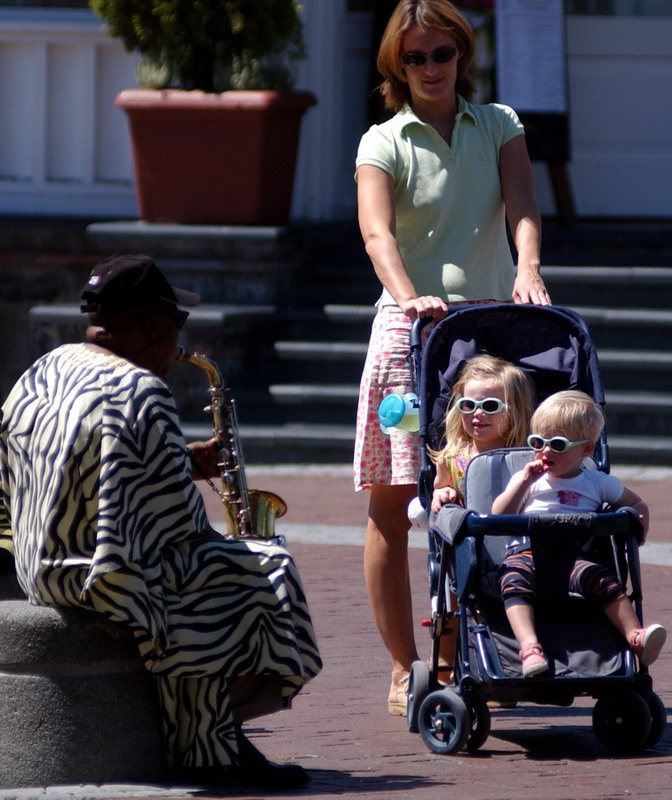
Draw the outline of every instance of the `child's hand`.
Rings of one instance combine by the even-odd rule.
[[[431,505],[431,512],[438,513],[441,509],[444,504],[453,504],[457,502],[458,496],[456,490],[452,487],[444,487],[434,490]]]
[[[532,483],[542,474],[544,469],[543,464],[540,460],[536,459],[527,463],[522,470],[521,481],[522,485],[528,485]]]

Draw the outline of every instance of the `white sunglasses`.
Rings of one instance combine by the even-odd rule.
[[[535,451],[541,451],[548,445],[553,452],[558,453],[563,453],[574,447],[588,442],[587,439],[575,441],[571,441],[563,436],[555,436],[547,439],[539,435],[531,434],[527,440],[528,446]]]
[[[508,409],[508,404],[504,403],[501,399],[493,397],[486,398],[482,400],[477,400],[466,397],[461,397],[455,404],[459,412],[463,414],[469,414],[474,413],[477,409],[481,408],[485,414],[495,414],[500,412],[505,409]]]

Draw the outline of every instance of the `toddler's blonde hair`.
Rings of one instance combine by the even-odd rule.
[[[455,403],[464,396],[464,387],[470,380],[479,380],[495,383],[502,387],[504,400],[508,407],[507,418],[509,425],[505,446],[510,447],[524,446],[529,430],[530,420],[534,406],[534,395],[532,383],[524,371],[504,359],[487,354],[480,354],[473,357],[466,362],[453,386],[453,395],[450,407],[446,415],[444,447],[440,450],[430,452],[432,459],[436,461],[459,450],[470,442],[462,424],[462,416]]]
[[[532,416],[531,425],[532,432],[543,436],[556,435],[563,435],[572,440],[585,439],[593,444],[598,440],[605,423],[605,418],[601,407],[587,393],[577,390],[566,390],[552,394],[539,405]]]

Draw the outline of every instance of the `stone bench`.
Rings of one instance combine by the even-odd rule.
[[[7,788],[71,784],[146,782],[165,782],[168,778],[162,739],[158,693],[155,679],[144,669],[130,630],[92,611],[34,606],[24,597],[12,569],[5,566],[0,573],[0,787]]]

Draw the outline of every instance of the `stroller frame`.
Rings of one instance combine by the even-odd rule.
[[[648,669],[638,664],[631,650],[600,613],[586,623],[605,635],[604,651],[609,655],[607,674],[585,674],[555,662],[547,674],[530,679],[515,673],[505,659],[507,640],[481,610],[488,602],[481,585],[490,549],[503,551],[505,537],[530,535],[537,568],[553,585],[548,594],[554,600],[548,608],[560,607],[559,627],[579,602],[585,615],[586,601],[573,599],[558,603],[568,573],[557,567],[559,557],[570,565],[587,542],[607,556],[609,566],[628,591],[640,624],[644,616],[638,548],[643,528],[632,508],[594,514],[494,515],[470,502],[468,480],[482,458],[499,459],[511,474],[530,460],[531,452],[527,447],[478,455],[467,469],[467,509],[448,505],[430,519],[428,538],[428,577],[432,616],[429,628],[432,641],[431,662],[417,661],[412,665],[408,689],[407,724],[410,732],[419,734],[432,752],[449,755],[465,748],[473,753],[488,740],[491,724],[488,700],[570,706],[578,696],[594,697],[593,726],[597,738],[613,753],[637,752],[657,744],[667,725],[665,706],[654,691]],[[427,447],[438,448],[452,384],[466,360],[479,352],[488,352],[519,365],[534,377],[539,401],[562,388],[580,388],[604,406],[597,356],[582,318],[567,308],[487,304],[456,307],[435,326],[423,350],[421,342],[426,320],[415,321],[411,332],[409,361],[413,388],[419,387],[420,417],[420,470],[418,489],[423,508],[430,509],[434,471]],[[449,668],[439,666],[440,643],[457,621],[457,647],[452,672],[454,686],[441,685]],[[604,430],[593,454],[595,468],[609,472],[609,457]],[[450,358],[437,367],[433,360],[444,345],[450,349]],[[534,338],[523,334],[530,322],[536,326]],[[491,598],[490,611],[498,602]]]

